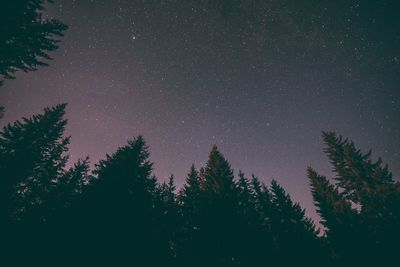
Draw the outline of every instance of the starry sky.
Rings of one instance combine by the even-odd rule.
[[[300,201],[307,210],[307,214],[316,218],[306,175],[306,167],[311,165],[324,174],[330,174],[330,166],[322,151],[321,131],[334,131],[355,141],[358,146],[365,151],[372,147],[375,156],[382,156],[397,178],[400,173],[400,37],[399,2],[395,0],[368,1],[352,0],[196,0],[57,0],[55,4],[49,5],[45,13],[49,17],[56,17],[70,26],[49,66],[30,73],[18,73],[16,80],[6,82],[0,92],[0,100],[7,109],[1,125],[39,112],[45,107],[68,101],[67,116],[69,122],[67,134],[72,136],[70,148],[71,161],[89,155],[93,164],[124,144],[129,138],[142,134],[148,142],[157,177],[162,180],[173,173],[179,187],[192,162],[197,167],[203,166],[213,144],[217,145],[232,165],[236,173],[240,169],[249,175],[253,173],[268,184],[273,177],[283,185],[296,201]]]

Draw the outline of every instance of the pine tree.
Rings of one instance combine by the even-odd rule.
[[[237,236],[234,234],[238,227],[237,224],[238,219],[237,210],[237,191],[233,173],[229,163],[219,151],[216,146],[213,146],[204,170],[204,178],[201,185],[202,191],[204,198],[202,208],[202,218],[200,228],[200,235],[202,239],[201,243],[203,247],[204,259],[203,264],[214,264],[222,266],[230,266],[238,264],[237,253]]]
[[[180,210],[179,214],[181,219],[181,226],[178,234],[177,247],[179,261],[182,266],[197,266],[199,263],[199,258],[202,257],[201,252],[199,232],[200,230],[201,216],[202,194],[200,186],[200,179],[199,174],[193,165],[192,165],[189,172],[186,177],[185,183],[178,196],[179,206]]]
[[[312,220],[305,216],[305,210],[301,208],[299,204],[292,201],[290,196],[286,192],[277,182],[276,180],[272,180],[271,184],[272,204],[273,206],[271,227],[275,238],[279,255],[292,255],[289,257],[281,259],[286,264],[292,264],[296,263],[309,264],[316,260],[319,255],[314,254],[321,246],[317,237],[318,233]]]
[[[48,198],[50,193],[55,186],[57,178],[63,173],[63,169],[67,160],[66,152],[69,141],[69,137],[63,137],[64,130],[67,122],[64,118],[66,104],[62,104],[51,108],[46,108],[43,114],[35,115],[30,118],[25,118],[21,121],[6,125],[0,133],[0,163],[2,208],[1,211],[3,221],[17,220],[19,221],[36,220],[44,221],[48,211],[46,211],[47,205],[50,201]]]
[[[333,186],[328,180],[327,178],[318,174],[312,169],[308,167],[308,176],[310,180],[314,202],[317,208],[317,211],[321,218],[321,223],[325,228],[325,235],[327,235],[330,247],[334,249],[332,252],[333,259],[337,261],[339,258],[341,263],[348,261],[348,258],[354,257],[354,248],[358,248],[357,242],[355,237],[360,236],[360,230],[357,226],[359,220],[359,215],[357,211],[352,208],[351,202],[343,198],[342,197],[337,187]]]
[[[264,263],[265,257],[265,253],[272,255],[274,254],[269,222],[269,214],[270,210],[266,206],[264,201],[266,200],[261,184],[253,174],[251,181],[240,170],[237,189],[238,191],[238,229],[235,234],[238,238],[238,253],[237,257],[240,265],[249,266],[258,266]]]
[[[176,187],[174,181],[174,177],[175,176],[171,175],[166,183],[165,180],[159,187],[158,195],[159,201],[156,206],[157,213],[156,216],[156,224],[160,226],[156,228],[156,235],[157,237],[155,241],[156,242],[153,247],[157,249],[160,257],[164,260],[164,264],[170,266],[175,263],[176,253],[176,249],[177,245],[175,239],[181,222],[178,217],[178,213],[177,198],[175,193]]]
[[[0,205],[1,246],[6,249],[3,255],[11,258],[14,264],[26,264],[25,259],[30,259],[34,256],[38,258],[49,259],[53,257],[53,252],[57,250],[53,244],[57,244],[59,249],[62,242],[58,239],[67,229],[64,224],[55,225],[56,219],[63,211],[63,205],[59,205],[58,193],[61,182],[66,175],[65,170],[67,146],[70,138],[63,136],[67,122],[64,118],[66,103],[50,108],[45,108],[43,114],[35,115],[30,118],[25,118],[12,124],[6,125],[0,133]]]
[[[156,219],[160,208],[156,206],[158,192],[156,179],[151,175],[153,163],[150,162],[148,148],[143,138],[140,136],[128,142],[126,146],[121,147],[111,155],[107,155],[105,160],[100,161],[93,172],[95,177],[89,186],[85,189],[81,199],[74,204],[75,215],[73,215],[81,229],[77,233],[77,238],[88,241],[80,244],[82,251],[87,251],[84,257],[88,258],[92,255],[98,255],[96,260],[100,263],[104,262],[141,264],[145,261],[149,264],[165,259],[156,254],[159,250],[152,251],[154,246],[158,245],[156,228],[161,227]]]
[[[73,203],[84,191],[87,185],[90,184],[93,178],[90,174],[89,159],[88,157],[83,160],[79,159],[77,163],[72,167],[66,171],[56,180],[57,184],[54,197],[53,195],[54,201],[57,201],[57,208],[60,209],[69,208]]]
[[[201,194],[200,181],[199,174],[193,165],[192,165],[188,174],[186,178],[185,183],[178,197],[180,204],[181,208],[181,212],[185,218],[185,220],[191,229],[198,227],[199,208],[201,204]]]
[[[335,176],[332,185],[326,177],[319,175],[309,167],[308,173],[311,183],[314,200],[326,229],[326,235],[338,263],[349,262],[362,262],[367,263],[378,262],[382,263],[382,259],[388,260],[394,257],[393,245],[400,236],[398,228],[400,221],[400,183],[394,181],[391,174],[380,158],[375,163],[371,157],[371,151],[364,154],[350,141],[330,132],[323,134],[324,141],[327,146],[324,150],[331,162]]]
[[[244,172],[239,171],[238,188],[238,203],[240,210],[241,216],[245,217],[250,216],[253,211],[254,204],[253,201],[251,193],[250,182],[245,176]]]
[[[51,18],[45,18],[44,11],[46,2],[54,2],[51,0],[20,0],[16,1],[3,1],[0,10],[0,86],[4,79],[13,79],[16,71],[21,70],[25,72],[35,70],[39,66],[47,66],[45,61],[51,59],[48,53],[57,49],[59,40],[58,38],[63,36],[68,26],[55,19]]]

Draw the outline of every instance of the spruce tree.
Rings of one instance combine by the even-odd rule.
[[[326,177],[319,175],[309,167],[308,174],[310,180],[315,204],[322,219],[321,223],[326,227],[326,237],[334,253],[335,260],[341,265],[345,262],[378,263],[395,257],[393,245],[400,236],[398,226],[400,222],[400,184],[394,180],[387,166],[383,164],[382,160],[373,161],[371,152],[363,153],[357,148],[354,143],[331,132],[323,133],[323,138],[326,145],[325,151],[333,167],[334,176],[331,183]]]
[[[203,264],[216,264],[222,266],[233,266],[238,264],[237,251],[237,237],[234,232],[237,231],[237,190],[233,172],[228,162],[215,146],[213,146],[204,170],[204,177],[201,186],[204,197],[202,208],[202,218],[200,228],[200,233],[202,240],[203,251],[204,255]]]
[[[251,181],[240,170],[237,189],[238,193],[238,205],[237,209],[238,213],[238,228],[235,234],[238,239],[237,243],[238,249],[237,257],[240,265],[249,266],[258,266],[264,263],[266,253],[273,256],[272,243],[269,221],[269,214],[270,210],[265,206],[265,199],[261,184],[253,174]]]
[[[70,208],[72,204],[76,201],[85,190],[86,186],[90,184],[93,178],[90,174],[89,158],[87,158],[78,160],[73,166],[64,172],[57,180],[57,184],[54,196],[53,197],[57,204],[58,209]]]
[[[46,60],[52,59],[48,53],[58,48],[59,37],[63,36],[68,26],[53,18],[47,18],[43,13],[47,2],[55,2],[52,0],[19,0],[17,1],[3,1],[0,7],[0,85],[6,79],[13,79],[16,71],[21,70],[25,72],[35,70],[39,66],[47,66]]]
[[[56,185],[56,181],[63,173],[63,169],[67,160],[66,152],[69,141],[69,137],[64,137],[63,134],[67,122],[64,118],[66,104],[62,104],[51,108],[46,108],[43,114],[35,115],[30,118],[25,118],[21,121],[6,125],[0,133],[0,160],[2,217],[2,221],[21,221],[33,223],[32,219],[37,222],[46,220],[47,209],[50,202],[49,195]]]
[[[66,103],[50,108],[45,108],[43,114],[35,115],[5,126],[0,133],[0,214],[0,230],[2,235],[1,246],[6,249],[3,255],[12,259],[15,265],[26,264],[25,260],[35,258],[51,260],[63,246],[64,239],[60,237],[68,232],[68,224],[59,218],[65,219],[65,209],[80,190],[78,185],[84,178],[88,165],[83,162],[77,164],[73,171],[65,171],[65,165],[68,158],[66,154],[69,138],[63,135],[67,122],[64,118]],[[69,184],[66,191],[65,183]]]
[[[158,198],[159,202],[155,204],[156,212],[156,216],[155,220],[158,227],[155,228],[156,232],[156,239],[153,248],[157,249],[157,250],[160,255],[158,256],[164,260],[164,264],[170,266],[175,263],[176,255],[176,251],[177,247],[176,240],[177,233],[181,225],[181,221],[178,217],[178,211],[177,198],[175,193],[176,187],[174,181],[174,176],[172,175],[168,178],[168,182],[164,181],[159,187],[158,194]]]
[[[308,264],[313,266],[317,266],[316,262],[319,263],[321,250],[320,251],[321,245],[317,237],[318,233],[312,220],[305,215],[305,210],[300,207],[299,203],[294,203],[291,199],[290,195],[278,184],[276,180],[272,180],[271,184],[272,204],[273,208],[271,216],[271,226],[273,235],[277,245],[278,253],[281,257],[281,263],[287,265],[296,264]],[[290,257],[283,257],[286,255],[290,255]]]
[[[185,182],[182,189],[179,194],[178,198],[181,208],[181,212],[185,218],[189,228],[198,228],[198,222],[199,210],[201,203],[201,194],[200,181],[199,174],[193,165],[192,165],[188,174],[187,175]]]
[[[111,155],[106,155],[106,159],[99,162],[93,172],[95,177],[90,184],[84,191],[80,200],[74,204],[74,218],[79,221],[74,224],[80,225],[80,229],[77,233],[77,239],[84,241],[80,245],[82,250],[88,251],[83,257],[89,258],[96,255],[98,263],[113,261],[115,263],[143,264],[145,262],[151,264],[163,259],[157,254],[160,250],[152,251],[157,244],[157,228],[161,227],[157,219],[157,196],[158,192],[156,179],[151,175],[153,163],[150,162],[148,148],[143,138],[139,136],[130,141]]]
[[[196,266],[199,264],[199,258],[203,256],[201,253],[199,230],[200,231],[201,216],[202,194],[200,186],[200,179],[198,171],[195,169],[194,165],[192,165],[189,172],[186,177],[185,183],[178,196],[179,207],[180,209],[179,215],[182,222],[178,235],[177,246],[179,261],[183,266],[187,265]]]

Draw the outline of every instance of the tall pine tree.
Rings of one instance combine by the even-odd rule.
[[[203,247],[203,264],[215,264],[221,266],[233,266],[238,264],[237,253],[237,237],[235,233],[237,229],[238,216],[237,211],[237,188],[234,179],[233,171],[229,163],[219,151],[216,146],[213,146],[204,170],[202,183],[201,186],[203,195],[202,214],[202,218],[200,227],[201,243]]]
[[[394,245],[400,237],[398,226],[400,222],[400,184],[394,180],[386,165],[379,159],[374,162],[371,157],[371,152],[363,153],[357,148],[354,143],[331,132],[322,134],[326,145],[325,151],[333,167],[334,175],[332,184],[326,177],[319,175],[309,167],[308,174],[310,179],[315,204],[322,219],[322,223],[326,228],[326,235],[338,263],[341,264],[350,262],[355,263],[380,263],[384,260],[388,262],[395,257]]]
[[[47,209],[50,201],[48,197],[56,185],[57,179],[62,175],[67,158],[65,154],[69,141],[69,137],[64,137],[63,135],[67,122],[64,118],[66,104],[62,104],[51,108],[46,108],[43,114],[35,115],[30,118],[25,118],[21,121],[6,125],[0,133],[0,171],[1,177],[0,181],[1,185],[1,213],[3,222],[18,221],[33,223],[37,223],[46,220],[46,216],[49,212]]]
[[[81,240],[80,249],[86,252],[84,256],[88,260],[94,256],[97,263],[117,263],[142,264],[146,263],[150,265],[165,259],[159,254],[153,255],[160,252],[157,240],[158,228],[163,226],[158,219],[161,208],[157,205],[158,191],[156,179],[151,175],[153,163],[150,162],[148,148],[143,138],[140,136],[128,142],[126,146],[121,147],[111,155],[107,155],[105,160],[101,160],[96,166],[94,173],[95,177],[89,186],[85,189],[81,199],[73,204],[74,213],[73,217],[79,221],[74,224],[81,225],[76,237]]]
[[[0,7],[0,85],[6,79],[13,79],[16,71],[21,70],[25,72],[35,70],[39,66],[47,66],[46,60],[52,59],[48,53],[58,48],[59,37],[63,36],[68,26],[53,18],[47,18],[43,13],[47,2],[55,2],[52,0],[19,0],[17,1],[3,1]]]
[[[202,196],[199,173],[192,164],[189,172],[186,177],[185,183],[178,196],[178,200],[180,212],[179,213],[182,223],[177,238],[177,246],[179,262],[184,266],[186,265],[197,266],[200,261],[199,259],[204,256],[201,252],[200,239],[200,232]]]

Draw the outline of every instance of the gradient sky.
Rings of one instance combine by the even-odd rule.
[[[45,12],[63,21],[70,27],[48,67],[29,73],[18,73],[16,80],[6,82],[0,93],[0,100],[7,109],[2,124],[39,112],[46,106],[67,102],[68,133],[72,136],[70,152],[72,162],[89,154],[93,164],[126,143],[127,139],[142,134],[148,142],[157,177],[163,180],[173,172],[180,186],[192,162],[197,167],[204,165],[212,145],[217,144],[236,172],[240,169],[249,175],[253,173],[267,183],[275,177],[296,200],[301,202],[311,216],[316,218],[305,170],[309,164],[325,174],[329,174],[330,166],[322,151],[321,131],[333,130],[355,141],[364,151],[372,147],[375,156],[382,156],[397,178],[400,171],[400,38],[399,3],[395,0],[391,1],[243,0],[152,1],[138,0],[59,0]]]

